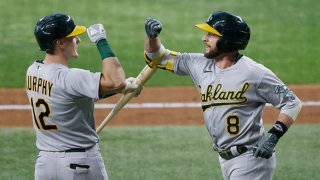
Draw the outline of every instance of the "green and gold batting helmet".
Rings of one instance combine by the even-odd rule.
[[[36,25],[34,30],[34,34],[38,43],[39,46],[42,51],[46,51],[50,49],[53,45],[56,40],[61,38],[68,37],[76,36],[81,34],[85,32],[87,27],[75,25],[74,22],[70,16],[66,14],[52,14],[47,16],[46,16],[38,21]]]
[[[225,11],[219,11],[212,13],[208,18],[206,22],[207,23],[203,23],[195,25],[197,27],[208,32],[212,33],[221,37],[218,41],[217,44],[218,49],[223,52],[228,52],[237,50],[241,50],[245,49],[249,41],[250,37],[250,29],[246,22],[240,17]]]

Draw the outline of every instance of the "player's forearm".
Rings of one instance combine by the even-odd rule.
[[[159,50],[161,45],[160,39],[158,37],[154,38],[149,38],[147,35],[145,38],[145,51],[149,53],[155,52]]]
[[[281,122],[285,125],[286,125],[287,128],[289,128],[294,122],[292,118],[286,114],[282,113],[280,113],[277,120],[280,122]]]
[[[278,139],[282,137],[293,123],[296,119],[301,109],[301,102],[297,100],[297,104],[293,108],[285,110],[281,110],[281,111],[276,122],[273,127],[269,130],[269,133],[271,133],[277,136]]]

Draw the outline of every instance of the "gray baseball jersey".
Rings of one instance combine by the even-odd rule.
[[[37,138],[36,145],[39,150],[46,151],[64,151],[73,148],[88,148],[94,146],[98,141],[98,137],[95,130],[94,113],[94,101],[100,98],[99,97],[98,92],[101,73],[92,73],[83,69],[69,68],[60,64],[44,64],[39,61],[34,63],[27,69],[26,82],[25,86],[30,103],[32,107],[33,123]]]
[[[274,73],[262,65],[255,62],[246,56],[242,56],[234,65],[225,69],[220,69],[215,65],[215,61],[208,59],[201,54],[193,54],[186,53],[184,54],[178,54],[174,57],[173,72],[180,75],[190,75],[199,93],[201,100],[205,123],[208,130],[213,140],[214,147],[219,150],[224,149],[228,149],[234,146],[241,145],[245,145],[250,149],[255,145],[264,132],[262,117],[262,113],[266,103],[270,103],[278,109],[283,110],[292,108],[299,104],[299,100],[284,84]]]

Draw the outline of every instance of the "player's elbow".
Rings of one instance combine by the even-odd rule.
[[[112,92],[117,93],[123,89],[124,89],[126,85],[125,78],[119,77],[107,78],[101,77],[100,84],[100,90],[104,93]]]
[[[117,89],[121,89],[121,90],[125,88],[126,84],[126,82],[124,78],[123,80],[117,81],[113,83],[113,88]]]
[[[295,101],[295,106],[294,106],[289,109],[280,110],[282,111],[280,112],[288,115],[288,116],[292,118],[293,121],[297,121],[296,120],[302,108],[302,104],[300,100],[297,97]]]

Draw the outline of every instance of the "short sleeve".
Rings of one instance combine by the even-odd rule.
[[[74,68],[71,68],[66,74],[64,83],[67,91],[72,94],[76,96],[84,96],[95,99],[99,99],[99,86],[101,74],[100,72],[94,73],[91,72],[86,70]]]
[[[192,71],[196,70],[198,68],[194,68],[194,66],[198,66],[200,64],[196,62],[198,62],[201,56],[201,54],[195,54],[185,53],[177,55],[174,61],[174,73],[178,74],[179,75],[189,75],[194,73]]]
[[[280,110],[290,109],[298,105],[299,105],[300,101],[296,95],[273,73],[269,70],[264,76],[257,90],[258,95],[265,103],[269,103],[271,104]]]

